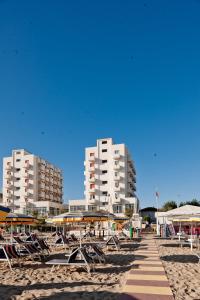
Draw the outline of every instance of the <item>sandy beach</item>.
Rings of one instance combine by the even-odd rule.
[[[185,247],[181,248],[181,247],[177,245],[175,240],[156,240],[156,242],[159,247],[159,254],[164,266],[171,287],[176,300],[200,300],[200,265],[198,262],[198,257],[194,256],[189,247]],[[193,253],[197,251],[194,247]]]
[[[129,271],[134,260],[133,249],[133,244],[130,243],[123,247],[121,251],[112,251],[106,252],[107,256],[107,264],[96,264],[95,271],[94,273],[89,274],[81,268],[69,267],[61,267],[57,270],[51,271],[51,267],[42,263],[24,260],[22,267],[15,265],[12,272],[10,270],[7,264],[1,262],[0,275],[0,300],[9,300],[56,299],[92,299],[96,300],[101,299],[107,300],[111,299],[113,300],[119,297],[126,273]],[[59,251],[58,250],[50,257],[63,257],[65,252],[63,250]]]

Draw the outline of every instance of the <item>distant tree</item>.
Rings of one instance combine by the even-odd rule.
[[[177,208],[177,205],[175,201],[169,201],[165,202],[162,208],[162,211],[167,211]]]
[[[181,202],[179,206],[180,207],[186,205],[200,206],[200,201],[199,201],[196,199],[192,199],[191,201]]]
[[[125,213],[125,215],[129,218],[131,218],[133,214],[133,208],[126,208]]]
[[[143,218],[143,221],[146,222],[151,223],[151,219],[150,216],[145,215]]]

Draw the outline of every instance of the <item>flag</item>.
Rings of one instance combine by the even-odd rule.
[[[156,190],[156,194],[155,192],[157,198],[159,198],[159,194]]]

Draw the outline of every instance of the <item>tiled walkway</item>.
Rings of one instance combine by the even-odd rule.
[[[151,235],[144,238],[135,252],[135,259],[134,266],[128,274],[126,279],[126,283],[123,289],[123,293],[119,300],[173,300],[174,298],[171,290],[161,261],[158,254],[158,250],[153,239]]]

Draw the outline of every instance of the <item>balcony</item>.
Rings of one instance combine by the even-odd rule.
[[[88,160],[91,162],[95,162],[95,157],[94,156],[90,156]]]
[[[90,171],[88,172],[95,172],[95,166],[89,166],[88,170]]]
[[[120,169],[120,165],[118,164],[114,164],[114,168],[113,166],[114,170],[119,170]]]
[[[95,177],[91,177],[90,179],[89,177],[89,182],[94,183],[95,183]]]
[[[7,179],[11,179],[12,176],[11,173],[10,174],[6,174],[5,177]]]
[[[27,188],[29,186],[29,182],[25,182],[24,181],[23,186]]]
[[[114,190],[115,192],[119,192],[121,188],[119,187],[121,186],[114,186]]]
[[[120,204],[121,202],[121,200],[119,196],[118,198],[114,198],[113,200],[113,204]]]
[[[9,171],[11,171],[12,167],[11,165],[6,165],[5,169]]]
[[[89,193],[91,194],[95,194],[95,187],[93,188],[89,188]]]
[[[113,155],[113,159],[116,160],[120,160],[120,153],[114,153]]]
[[[94,205],[92,204],[96,204],[96,199],[94,198],[95,199],[90,199],[88,200],[89,204]]]

